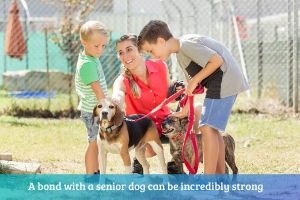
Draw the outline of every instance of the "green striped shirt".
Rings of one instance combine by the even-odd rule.
[[[90,84],[96,81],[99,81],[100,86],[105,96],[107,96],[107,86],[103,70],[100,62],[99,59],[91,56],[87,56],[80,53],[78,59],[76,70],[75,79],[75,88],[80,100],[78,107],[78,109],[85,112],[92,113],[93,111],[94,106],[97,104],[97,100],[96,96],[91,87]]]

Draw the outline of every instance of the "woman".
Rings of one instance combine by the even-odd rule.
[[[123,35],[117,42],[117,51],[119,59],[123,66],[123,71],[119,77],[118,76],[113,85],[113,97],[124,111],[125,110],[126,115],[135,114],[147,114],[160,104],[163,100],[167,98],[170,82],[168,76],[168,69],[166,64],[160,60],[145,60],[143,55],[138,51],[137,44],[137,36],[133,35]],[[167,106],[164,106],[152,115],[150,117],[156,125],[159,133],[161,136],[161,123],[163,119],[171,113]],[[135,158],[133,166],[133,173],[142,173],[142,167]],[[148,145],[145,152],[147,157],[151,157],[155,155],[153,150]]]

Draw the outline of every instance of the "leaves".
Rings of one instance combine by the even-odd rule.
[[[70,72],[73,72],[76,65],[77,59],[80,49],[80,40],[79,33],[80,27],[94,8],[93,4],[94,4],[95,0],[56,0],[57,3],[63,4],[64,13],[61,22],[60,27],[52,32],[51,37],[52,41],[62,50],[65,55],[67,60],[70,67]]]

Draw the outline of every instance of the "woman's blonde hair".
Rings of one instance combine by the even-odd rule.
[[[134,97],[139,98],[141,97],[141,90],[140,88],[134,79],[132,74],[126,67],[122,66],[122,74],[128,79],[130,88],[131,88],[131,91]],[[133,45],[137,47],[137,36],[135,35],[123,35],[116,41],[116,45],[124,41],[131,41]]]
[[[85,41],[88,41],[91,36],[94,32],[97,32],[107,37],[108,35],[108,31],[104,24],[98,21],[87,21],[81,26],[80,31],[80,38]]]

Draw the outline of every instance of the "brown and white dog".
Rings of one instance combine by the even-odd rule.
[[[167,116],[162,123],[162,128],[163,134],[169,138],[170,144],[170,152],[172,156],[172,160],[174,160],[176,166],[179,167],[178,173],[184,173],[182,161],[182,148],[187,127],[188,123],[188,118],[179,118],[172,116]],[[226,160],[225,168],[227,174],[228,172],[228,164],[231,169],[234,175],[238,173],[238,168],[236,167],[234,151],[235,151],[235,142],[232,136],[227,134],[223,136],[225,147],[225,162]],[[185,153],[187,161],[193,166],[194,162],[193,156],[194,154],[191,142],[186,143]],[[199,160],[203,164],[202,141],[202,134],[196,134],[196,138],[198,146],[198,152],[200,157]]]
[[[124,114],[117,105],[110,98],[104,98],[95,107],[93,112],[94,122],[99,123],[99,134],[100,138],[98,143],[99,147],[99,156],[101,173],[106,174],[107,156],[108,152],[115,154],[120,154],[125,168],[125,173],[132,173],[131,166],[131,161],[129,151],[134,148],[136,157],[142,166],[145,174],[149,174],[149,164],[145,157],[145,152],[146,144],[149,144],[157,155],[162,169],[162,172],[166,174],[167,172],[163,149],[155,124],[149,118],[145,118],[136,122],[132,121],[134,120],[143,116],[144,115],[130,115],[125,118]]]

